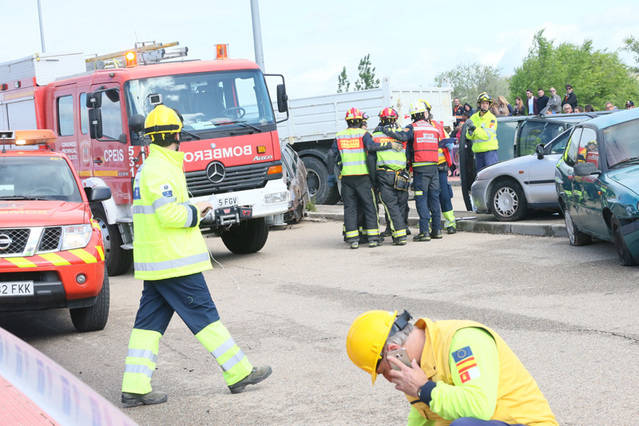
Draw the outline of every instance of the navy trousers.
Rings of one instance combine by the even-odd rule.
[[[450,426],[519,426],[512,423],[512,425],[501,421],[493,420],[482,420],[468,417],[464,417],[453,421]]]
[[[144,281],[144,286],[134,326],[135,329],[152,330],[164,334],[174,312],[178,314],[193,333],[196,334],[210,324],[220,319],[217,309],[211,296],[202,273],[197,273],[190,275],[160,280]]]
[[[441,228],[441,211],[439,203],[439,191],[440,191],[437,165],[426,165],[413,168],[413,182],[415,193],[415,200],[419,218],[419,232],[425,234],[429,233],[429,224],[432,215],[432,226],[431,233],[437,233]]]
[[[498,162],[498,155],[496,150],[488,151],[479,153],[475,153],[475,157],[476,173],[483,169]]]

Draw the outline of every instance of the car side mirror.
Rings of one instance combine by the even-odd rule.
[[[286,93],[285,85],[283,84],[278,84],[276,88],[277,93],[277,97],[278,111],[280,112],[284,112],[288,111],[288,97]]]
[[[538,144],[535,150],[537,154],[537,158],[541,160],[542,159],[544,158],[544,145],[542,144]]]
[[[85,187],[84,189],[87,196],[89,202],[94,202],[107,200],[107,199],[111,198],[111,191],[109,187],[103,186],[98,186],[94,187]]]
[[[574,170],[575,176],[582,176],[582,177],[591,175],[596,174],[598,175],[602,173],[593,163],[587,162],[581,162],[574,165]]]
[[[133,132],[138,132],[143,130],[144,128],[145,117],[143,115],[139,114],[135,114],[129,118],[129,130]]]
[[[95,91],[97,92],[90,93],[87,95],[86,100],[86,107],[90,109],[95,108],[101,108],[102,93],[104,92],[100,91]]]
[[[89,124],[90,136],[93,139],[100,139],[103,137],[103,133],[101,113],[101,109],[99,107],[95,108],[88,109],[89,120]]]

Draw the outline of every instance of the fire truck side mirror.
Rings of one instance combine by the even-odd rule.
[[[283,84],[278,84],[277,87],[277,99],[278,111],[280,112],[284,112],[288,111],[288,97],[286,93],[285,85]]]
[[[145,117],[143,115],[139,114],[135,114],[129,118],[129,130],[132,132],[139,132],[143,130],[144,128]]]
[[[106,186],[97,186],[95,187],[84,187],[85,192],[87,196],[88,201],[91,202],[103,201],[108,199],[112,196],[110,188]]]
[[[86,107],[90,109],[95,108],[101,108],[102,93],[104,93],[102,91],[98,91],[96,92],[90,93],[87,95],[86,102]]]
[[[88,110],[90,129],[90,137],[93,139],[101,139],[103,136],[102,121],[101,114],[101,110],[98,106],[98,108],[91,108]]]

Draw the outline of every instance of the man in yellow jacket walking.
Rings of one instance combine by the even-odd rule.
[[[125,407],[163,403],[167,401],[167,394],[151,390],[151,378],[157,362],[159,341],[176,311],[195,336],[217,361],[231,393],[240,393],[247,385],[259,383],[270,375],[271,367],[254,368],[222,323],[203,276],[202,272],[211,268],[208,249],[198,226],[201,218],[211,206],[206,203],[195,205],[189,202],[186,182],[183,170],[184,153],[178,151],[182,121],[180,116],[172,109],[160,104],[151,111],[145,120],[145,134],[152,138],[148,158],[135,176],[133,197],[134,245],[134,258],[135,278],[145,280],[142,296],[129,342],[122,385],[122,402]]]
[[[556,426],[557,422],[545,398],[533,378],[510,348],[496,332],[481,324],[472,321],[452,320],[435,322],[423,317],[411,325],[411,315],[406,311],[399,315],[395,312],[375,310],[366,312],[355,319],[349,330],[346,343],[348,355],[354,364],[371,375],[374,384],[377,375],[381,374],[399,390],[404,392],[412,407],[407,421],[409,426],[498,426],[519,425]]]

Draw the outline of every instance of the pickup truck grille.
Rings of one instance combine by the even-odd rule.
[[[13,255],[22,255],[28,241],[30,233],[30,229],[26,228],[24,229],[0,229],[0,255],[4,256]]]
[[[38,248],[38,252],[51,251],[57,250],[59,246],[60,242],[61,232],[61,227],[50,227],[45,229],[41,238]]]
[[[220,183],[213,183],[207,178],[206,171],[186,172],[187,187],[192,197],[229,192],[250,189],[261,188],[266,185],[268,167],[273,163],[257,164],[229,167],[225,168],[225,177]]]

